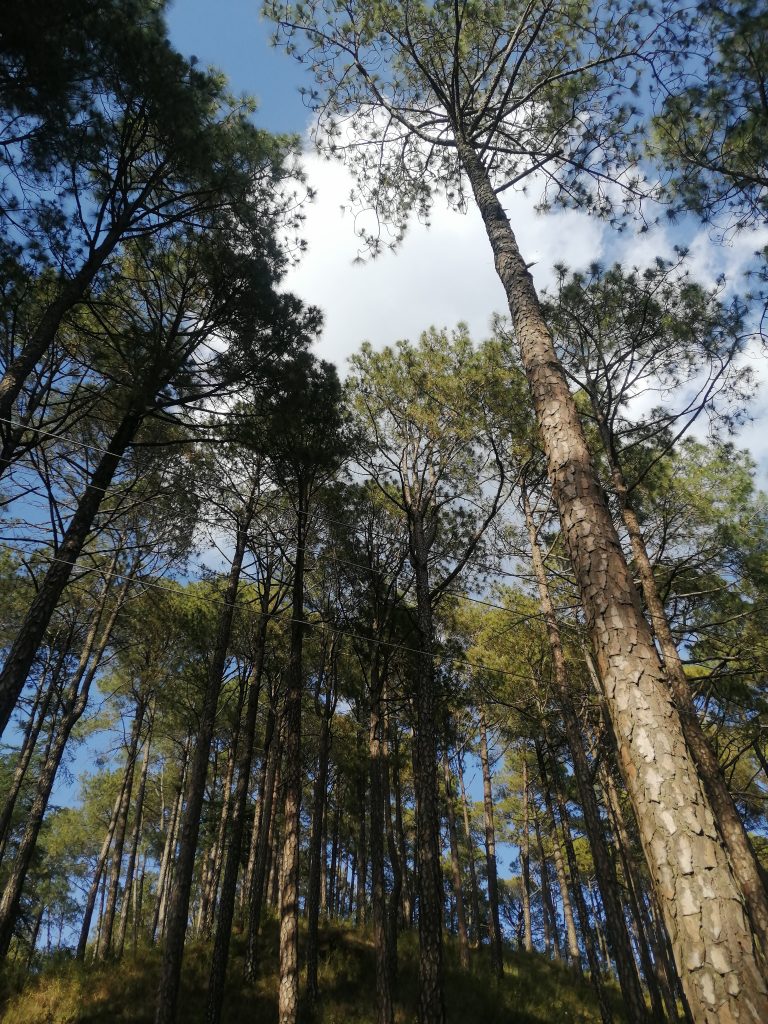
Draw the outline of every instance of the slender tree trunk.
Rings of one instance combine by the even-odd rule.
[[[124,415],[80,500],[56,554],[42,581],[35,597],[15,638],[0,675],[0,735],[4,732],[25,684],[38,649],[52,616],[86,541],[106,492],[110,485],[121,459],[134,437],[143,418],[143,413],[131,411]]]
[[[532,952],[533,948],[531,913],[530,847],[530,804],[528,770],[527,761],[524,754],[523,759],[522,787],[523,793],[523,830],[520,848],[522,883],[522,896],[524,927],[524,949],[528,952]]]
[[[565,802],[560,788],[557,770],[555,776],[555,792],[568,865],[573,882],[574,900],[584,942],[590,973],[590,979],[596,994],[601,1017],[602,1024],[612,1024],[613,1019],[604,986],[598,951],[595,944],[593,931],[590,926],[589,916],[572,839],[569,819]]]
[[[492,967],[498,978],[503,977],[503,953],[500,923],[497,869],[495,846],[495,834],[492,787],[487,740],[487,727],[484,713],[481,709],[479,726],[480,736],[480,755],[483,778],[485,839],[489,905],[489,925]]]
[[[191,746],[191,740],[188,735],[184,745],[181,770],[178,787],[170,817],[159,872],[157,894],[150,937],[152,943],[155,943],[159,928],[161,936],[164,932],[168,900],[171,887],[170,883],[175,861],[175,854],[182,811]]]
[[[124,879],[123,894],[117,938],[115,945],[115,955],[119,958],[123,956],[131,898],[134,893],[134,875],[137,863],[139,847],[141,840],[143,821],[144,803],[149,769],[153,719],[153,712],[150,710],[141,772],[134,810],[134,826],[130,844],[129,856]],[[134,898],[134,917],[135,919],[136,906]]]
[[[322,840],[326,802],[331,733],[330,723],[335,703],[333,670],[327,684],[324,706],[320,712],[320,731],[318,749],[318,767],[315,779],[313,798],[313,814],[310,839],[310,861],[306,904],[308,921],[307,928],[306,956],[307,997],[310,1003],[315,1003],[320,995],[318,980],[318,940],[320,905],[321,861],[323,855]]]
[[[76,953],[76,958],[80,960],[84,959],[94,909],[102,876],[107,859],[123,798],[126,781],[126,776],[123,772],[121,788],[117,795],[105,837],[100,851],[87,897]]]
[[[237,787],[235,792],[231,831],[226,856],[209,982],[207,1024],[219,1024],[222,1012],[225,982],[234,913],[237,880],[245,823],[245,816],[255,737],[258,702],[264,665],[268,620],[264,601],[262,601],[261,616],[256,642],[256,652],[253,669],[249,683],[244,722],[241,732],[242,738],[240,754],[237,767]],[[266,606],[269,599],[269,579],[262,583],[262,593],[266,595]]]
[[[568,886],[561,842],[559,837],[550,788],[541,744],[537,740],[536,745],[537,760],[539,767],[542,792],[550,825],[549,831],[552,843],[556,871],[563,909],[566,932],[568,954],[570,961],[581,969],[581,960],[575,924]]]
[[[437,785],[436,698],[434,676],[432,611],[428,569],[428,553],[423,524],[418,515],[413,515],[411,529],[411,560],[415,575],[419,650],[415,699],[416,721],[413,740],[414,788],[416,802],[416,858],[419,901],[418,925],[420,954],[419,961],[419,992],[418,1013],[420,1024],[444,1024],[445,1014],[443,990],[442,939],[443,897]]]
[[[128,818],[130,810],[136,760],[145,707],[145,700],[140,695],[137,700],[127,753],[125,770],[126,780],[123,790],[123,798],[119,813],[114,837],[106,905],[103,917],[100,941],[97,951],[97,959],[106,960],[112,954],[112,935],[115,919]]]
[[[453,892],[456,904],[457,928],[458,933],[460,962],[463,969],[469,969],[470,964],[468,932],[464,908],[464,901],[455,812],[455,799],[448,755],[445,751],[443,757],[443,766],[446,800],[446,808],[451,860]]]
[[[392,996],[393,986],[390,949],[391,933],[387,926],[387,915],[384,848],[385,820],[386,813],[384,787],[384,735],[385,727],[382,706],[383,681],[381,677],[379,649],[374,647],[371,653],[369,687],[370,695],[369,750],[370,811],[370,839],[373,931],[376,964],[377,1024],[393,1024],[394,1012]]]
[[[534,811],[534,828],[539,855],[540,871],[540,888],[542,900],[542,911],[545,939],[545,947],[547,955],[551,957],[553,953],[556,959],[560,959],[560,947],[556,915],[551,893],[549,877],[549,867],[542,840],[538,811],[537,807]]]
[[[248,895],[248,926],[244,972],[248,980],[255,979],[257,967],[257,943],[267,880],[271,830],[276,803],[277,781],[281,756],[281,747],[274,703],[269,708],[265,732],[265,749],[264,756],[266,765],[259,808],[258,835],[254,867]]]
[[[298,946],[300,815],[302,790],[301,739],[301,707],[303,687],[304,593],[304,574],[309,487],[301,480],[298,487],[296,545],[292,599],[292,614],[289,658],[284,710],[283,823],[282,855],[280,869],[280,922],[278,1014],[279,1024],[297,1024],[299,1005],[299,965]]]
[[[236,752],[239,735],[237,730],[229,749],[223,787],[223,796],[216,837],[211,852],[207,884],[203,887],[200,910],[199,934],[206,939],[210,938],[212,930],[226,834],[229,824],[233,793],[233,784],[235,768]]]
[[[459,755],[458,764],[458,775],[462,805],[464,829],[467,847],[469,871],[470,875],[470,903],[472,914],[472,931],[474,935],[474,942],[478,947],[481,943],[481,919],[479,899],[479,889],[477,879],[475,863],[475,850],[469,811],[469,804],[465,790],[463,757]]]
[[[210,751],[220,690],[224,673],[248,531],[255,511],[255,487],[253,487],[247,504],[238,522],[236,545],[220,615],[214,649],[204,691],[195,746],[191,755],[186,787],[186,806],[180,831],[179,852],[166,921],[165,944],[154,1024],[174,1024],[189,909],[190,895]]]
[[[576,406],[540,308],[531,277],[506,216],[481,160],[471,145],[460,139],[457,146],[488,234],[498,274],[505,289],[545,451],[551,485],[577,581],[619,747],[620,767],[639,825],[642,844],[696,1024],[715,1024],[726,1016],[757,1023],[768,1018],[768,984],[757,954],[755,936],[747,915],[743,893],[719,840],[712,807],[689,752],[679,715],[669,694],[670,679],[661,664],[589,453]]]

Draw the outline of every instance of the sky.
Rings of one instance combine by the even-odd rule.
[[[312,153],[308,140],[310,115],[299,94],[300,86],[310,84],[309,72],[270,43],[271,26],[259,17],[259,0],[176,0],[168,13],[171,38],[180,51],[226,72],[234,92],[254,95],[258,101],[257,124],[272,131],[296,132],[308,139],[304,165],[317,199],[306,207],[302,234],[309,248],[299,264],[288,273],[284,286],[323,310],[325,327],[316,348],[317,354],[336,363],[343,375],[347,358],[366,339],[377,348],[402,338],[414,339],[430,325],[450,328],[464,320],[477,341],[486,335],[493,312],[505,312],[506,305],[480,217],[473,207],[464,215],[436,204],[429,227],[413,223],[399,249],[362,264],[354,262],[360,248],[348,202],[351,180],[342,166]],[[654,229],[642,235],[621,234],[578,210],[536,214],[531,198],[509,190],[503,198],[519,243],[539,289],[552,283],[555,262],[581,269],[596,261],[648,266],[657,256],[671,256],[675,243],[689,246],[694,276],[710,285],[724,272],[734,288],[743,288],[743,274],[755,250],[768,243],[768,229],[740,236],[724,245],[714,243],[707,229],[695,224]],[[763,384],[752,410],[752,419],[735,440],[751,450],[758,463],[758,486],[768,490],[768,372],[763,353],[755,347],[747,354]]]

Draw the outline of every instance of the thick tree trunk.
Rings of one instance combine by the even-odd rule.
[[[713,810],[688,749],[678,713],[669,694],[669,675],[663,670],[589,453],[576,406],[545,323],[531,278],[507,218],[476,150],[459,140],[459,153],[483,218],[500,280],[505,288],[547,460],[549,476],[580,593],[618,743],[621,769],[640,829],[641,840],[691,1009],[697,1024],[712,1024],[730,1017],[756,1023],[768,1018],[768,987],[745,906],[744,895],[719,840]]]
[[[531,551],[532,564],[538,587],[540,605],[547,630],[553,665],[553,680],[563,716],[564,730],[574,769],[574,774],[607,922],[609,942],[614,959],[629,1019],[639,1024],[647,1019],[647,1009],[636,967],[633,951],[619,894],[619,888],[613,862],[609,853],[597,799],[591,783],[591,769],[584,748],[583,738],[571,698],[559,627],[549,589],[547,577],[527,492],[523,489],[523,504]]]
[[[241,731],[241,747],[237,767],[237,783],[231,829],[226,855],[219,905],[219,910],[211,962],[208,997],[207,1024],[220,1024],[234,911],[237,881],[245,823],[245,816],[254,746],[258,705],[265,655],[268,619],[264,600],[262,602],[254,663],[249,683],[244,720]],[[269,601],[269,580],[262,582],[262,593]]]
[[[751,923],[762,947],[763,965],[768,963],[768,899],[764,877],[741,818],[725,780],[716,755],[704,731],[693,703],[685,672],[658,589],[640,524],[630,499],[622,471],[614,457],[610,439],[603,427],[604,443],[611,465],[612,484],[619,500],[642,590],[653,628],[661,649],[667,674],[685,738],[705,786],[719,831],[728,851],[732,870],[744,894]]]
[[[479,722],[480,740],[480,756],[483,778],[485,841],[489,906],[489,931],[492,968],[499,979],[503,976],[503,952],[500,922],[495,833],[492,786],[487,740],[487,727],[484,713],[481,709]]]
[[[451,862],[453,892],[456,904],[457,928],[458,935],[460,964],[465,969],[469,969],[470,963],[468,932],[465,913],[457,830],[456,826],[455,801],[453,786],[448,754],[444,750],[443,757],[443,766],[446,800],[446,806]]]
[[[125,414],[92,476],[72,518],[56,555],[56,560],[52,561],[19,630],[0,674],[0,736],[5,729],[22,692],[38,649],[52,616],[90,532],[99,509],[121,459],[134,437],[143,418],[143,413],[131,411]]]
[[[191,755],[186,787],[186,806],[180,831],[179,852],[165,926],[165,944],[155,1019],[156,1024],[174,1024],[189,909],[190,895],[210,751],[220,691],[224,673],[248,531],[255,511],[255,488],[252,488],[248,502],[238,522],[236,544],[218,625],[214,649],[203,695],[195,747]]]

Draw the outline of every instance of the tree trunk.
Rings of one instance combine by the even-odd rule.
[[[413,741],[414,790],[416,801],[416,859],[419,902],[418,924],[419,938],[419,992],[418,1013],[420,1024],[444,1024],[445,1015],[443,992],[442,940],[443,894],[439,824],[437,777],[436,700],[434,675],[432,610],[428,570],[428,550],[424,534],[424,525],[416,514],[411,524],[411,561],[415,575],[419,650],[415,698],[416,724]]]
[[[464,901],[455,812],[455,802],[448,754],[444,750],[443,757],[443,766],[446,800],[446,808],[451,860],[453,892],[456,904],[457,928],[459,944],[460,965],[465,969],[469,969],[470,964],[468,932],[464,908]]]
[[[215,645],[203,695],[195,747],[191,755],[186,788],[186,806],[180,831],[179,852],[166,921],[165,944],[154,1024],[174,1024],[184,946],[188,919],[190,895],[210,751],[220,690],[223,679],[248,531],[255,511],[255,487],[252,487],[248,502],[238,522],[236,544],[218,625]]]
[[[317,772],[315,778],[313,798],[313,814],[310,839],[310,857],[308,887],[306,903],[308,921],[307,928],[306,955],[307,996],[310,1003],[315,1003],[319,997],[318,974],[318,939],[320,904],[320,892],[323,825],[325,814],[331,734],[330,723],[335,704],[333,672],[327,684],[324,706],[320,712],[320,728]]]
[[[520,850],[522,881],[522,895],[524,926],[524,949],[528,952],[533,952],[533,945],[531,915],[530,847],[530,808],[528,770],[527,761],[524,754],[523,759],[523,779],[522,783],[523,795],[523,831]]]
[[[563,909],[565,923],[568,955],[571,962],[581,970],[581,960],[563,856],[562,846],[558,832],[551,792],[549,786],[543,752],[540,742],[536,741],[536,751],[539,768],[542,792],[550,825],[549,831],[552,843],[556,871]]]
[[[126,780],[123,789],[123,797],[115,830],[112,851],[112,858],[105,910],[103,915],[100,941],[97,951],[97,959],[106,960],[112,954],[112,935],[115,919],[128,818],[130,810],[136,760],[145,707],[145,703],[143,697],[137,697],[136,705],[127,754],[125,770]]]
[[[763,875],[742,820],[726,782],[714,751],[704,731],[693,703],[685,672],[658,589],[640,524],[630,499],[625,479],[615,456],[601,415],[599,419],[611,468],[611,480],[618,498],[653,629],[660,645],[667,674],[687,745],[693,757],[710,801],[718,829],[727,849],[733,873],[742,889],[753,930],[761,945],[764,965],[768,959],[768,896]]]
[[[65,533],[64,537],[17,634],[0,675],[0,736],[4,731],[24,687],[38,649],[56,607],[92,528],[96,516],[122,457],[132,441],[143,419],[143,413],[131,411],[125,414],[92,476]]]
[[[574,774],[606,918],[609,942],[614,959],[629,1019],[638,1024],[647,1020],[647,1009],[637,971],[618,886],[614,865],[609,854],[599,808],[591,780],[591,769],[584,748],[583,737],[571,699],[559,627],[549,589],[547,577],[527,492],[523,488],[523,505],[531,549],[532,564],[538,587],[540,606],[545,621],[552,658],[553,680],[562,713],[564,730],[574,769]]]
[[[756,1023],[768,1018],[768,989],[741,891],[719,839],[712,807],[687,747],[679,715],[669,695],[669,676],[662,667],[589,453],[576,406],[543,317],[533,283],[508,220],[477,152],[460,138],[457,146],[488,234],[498,274],[505,289],[545,451],[551,485],[577,581],[619,747],[621,771],[640,827],[641,842],[696,1024],[714,1024],[727,1016]]]
[[[102,876],[107,859],[123,798],[126,781],[126,776],[123,772],[121,788],[117,795],[107,830],[96,864],[91,884],[87,896],[76,953],[76,958],[80,960],[84,959],[94,909]]]
[[[237,766],[237,786],[235,794],[231,830],[226,856],[219,907],[219,911],[212,955],[208,997],[207,1024],[220,1024],[234,911],[237,881],[245,823],[245,816],[255,737],[258,702],[264,665],[268,620],[263,600],[256,644],[256,654],[249,684],[244,721],[241,732],[242,738],[240,754]],[[268,579],[262,585],[262,594],[266,593],[266,600],[268,604],[270,583]]]
[[[144,804],[150,759],[150,750],[152,734],[153,712],[150,710],[141,772],[134,811],[134,826],[130,844],[130,851],[124,879],[123,894],[115,951],[116,958],[122,957],[124,949],[131,897],[134,890],[134,878],[142,832]],[[136,908],[134,899],[134,916]]]
[[[158,880],[157,896],[150,935],[150,939],[154,944],[159,929],[161,935],[164,934],[167,907],[171,886],[171,879],[175,862],[175,854],[182,811],[191,746],[191,740],[189,735],[185,742],[179,783],[168,826],[161,862]]]
[[[495,846],[495,834],[492,787],[487,740],[487,727],[484,713],[481,709],[479,722],[480,736],[480,755],[483,778],[485,838],[489,907],[489,930],[492,968],[499,979],[503,977],[503,953],[500,923],[497,869]]]
[[[298,949],[300,814],[302,791],[301,739],[301,708],[303,687],[304,591],[304,574],[309,488],[301,481],[298,489],[296,537],[289,658],[284,709],[283,824],[282,854],[280,868],[280,918],[278,1014],[279,1024],[297,1024],[299,1004],[299,966]]]
[[[258,835],[254,867],[248,894],[248,926],[244,972],[247,979],[254,980],[257,968],[257,942],[268,874],[269,844],[276,799],[277,781],[281,756],[281,746],[273,697],[268,714],[265,732],[265,747],[264,756],[266,765],[259,808]]]
[[[370,809],[370,840],[373,932],[376,966],[377,1024],[394,1024],[394,1012],[392,996],[393,986],[390,949],[391,933],[387,925],[387,916],[384,843],[386,810],[384,788],[384,732],[385,728],[382,704],[383,681],[381,677],[379,649],[375,647],[371,653],[369,688],[370,694],[369,751]]]
[[[477,879],[475,863],[475,849],[472,834],[468,800],[465,787],[463,757],[459,754],[458,763],[458,775],[462,805],[463,819],[467,849],[470,878],[470,904],[472,912],[472,931],[474,935],[474,942],[478,947],[481,943],[481,920],[479,900],[479,889]]]
[[[548,862],[543,846],[538,811],[535,807],[534,812],[534,828],[539,855],[540,873],[540,889],[542,900],[542,912],[546,953],[550,958],[554,952],[555,959],[560,959],[560,948],[557,921],[550,888]]]

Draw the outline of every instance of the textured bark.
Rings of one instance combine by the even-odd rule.
[[[647,1020],[647,1009],[638,976],[631,943],[619,894],[619,887],[613,862],[610,856],[596,795],[591,783],[591,770],[584,747],[583,737],[571,698],[559,627],[549,589],[547,577],[527,492],[523,489],[523,504],[534,572],[537,581],[540,605],[546,626],[552,659],[554,684],[562,712],[565,735],[574,768],[574,774],[606,918],[610,948],[614,958],[628,1016],[631,1021],[641,1022]]]
[[[642,531],[628,493],[626,482],[613,452],[609,437],[603,437],[611,465],[612,484],[619,500],[635,563],[640,578],[643,596],[661,649],[667,674],[687,745],[693,757],[709,798],[718,830],[726,846],[733,873],[741,887],[752,926],[761,946],[764,968],[768,957],[768,896],[763,875],[742,820],[729,790],[716,755],[704,731],[693,703],[684,669],[658,589]],[[601,416],[600,421],[605,436],[606,430]]]
[[[190,895],[210,751],[220,690],[223,678],[248,530],[255,511],[255,488],[252,488],[247,505],[238,521],[236,544],[218,623],[215,643],[204,690],[195,745],[191,755],[186,784],[186,805],[180,831],[178,857],[165,925],[165,944],[155,1017],[156,1024],[174,1024],[185,938],[187,929]]]
[[[269,599],[269,579],[262,581],[262,613],[257,634],[254,664],[249,681],[244,719],[241,731],[241,747],[237,765],[237,781],[229,842],[226,853],[216,930],[213,947],[209,980],[207,1024],[219,1024],[223,1007],[224,989],[235,905],[237,879],[244,833],[246,809],[255,738],[258,703],[264,664],[268,619],[266,612]]]
[[[618,743],[622,774],[639,824],[641,840],[691,1009],[697,1024],[734,1019],[757,1022],[768,1019],[768,986],[758,956],[742,893],[719,840],[712,808],[688,749],[678,713],[669,694],[669,676],[663,671],[592,462],[574,401],[542,315],[530,274],[480,156],[460,138],[457,145],[492,246],[496,269],[506,293],[544,447],[552,490],[576,577]]]
[[[487,740],[487,728],[484,714],[481,710],[480,719],[480,756],[483,778],[485,839],[489,908],[489,932],[491,951],[491,959],[493,970],[500,979],[503,975],[503,954],[499,910],[497,867],[495,847],[495,828],[494,823],[492,785]]]
[[[0,674],[0,735],[4,732],[25,684],[38,649],[56,607],[92,528],[96,516],[121,459],[134,437],[143,417],[142,413],[130,412],[125,414],[112,437],[81,498],[56,554],[56,560],[51,563],[17,634]]]
[[[456,905],[457,927],[459,946],[459,954],[461,966],[466,969],[470,967],[469,942],[464,906],[464,901],[455,811],[455,800],[448,754],[443,752],[443,767],[446,801],[446,812],[449,838],[453,893]]]

